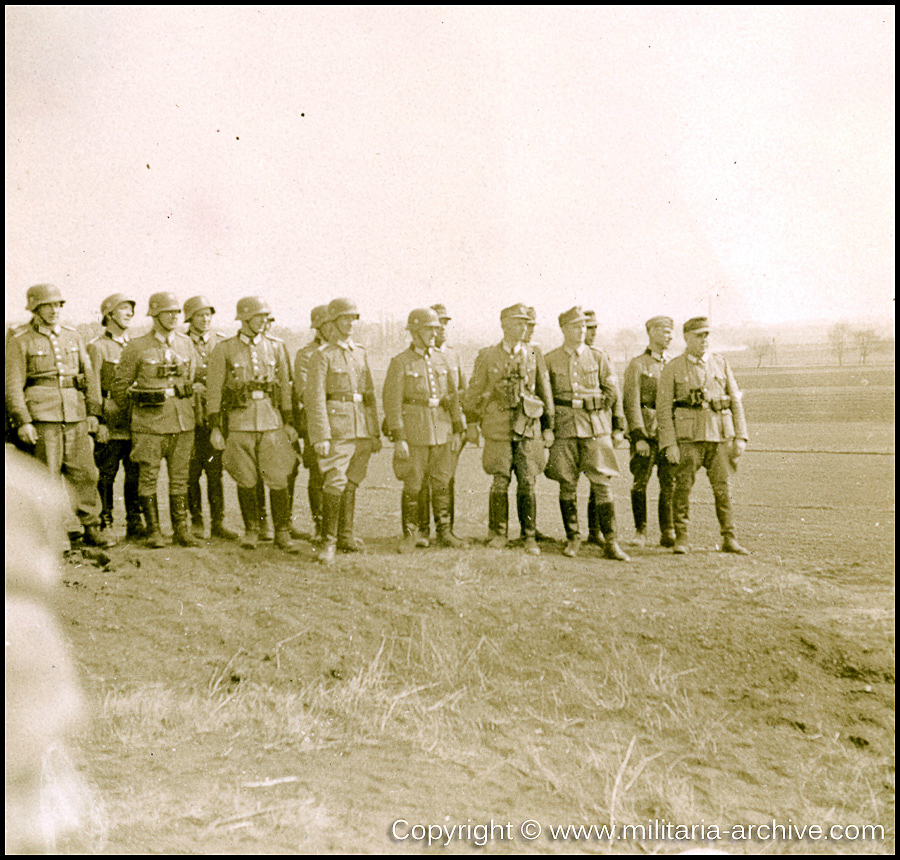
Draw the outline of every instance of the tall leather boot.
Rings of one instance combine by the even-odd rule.
[[[416,544],[419,547],[428,547],[430,538],[432,509],[432,496],[430,483],[427,477],[423,482],[417,498],[417,524],[418,538]]]
[[[490,537],[488,543],[489,548],[502,549],[506,547],[508,542],[508,528],[509,506],[507,493],[492,489],[489,496],[489,523]]]
[[[348,482],[341,496],[341,501],[338,530],[338,549],[343,552],[360,552],[365,548],[362,540],[354,536],[354,528],[357,484]]]
[[[293,539],[300,540],[307,537],[305,534],[295,527],[293,510],[294,506],[294,497],[295,487],[300,465],[298,460],[288,475],[287,484],[288,511],[290,535]]]
[[[449,518],[451,531],[455,525],[455,474],[450,480],[448,485],[449,503]]]
[[[603,547],[604,543],[600,526],[597,503],[593,493],[589,493],[587,508],[588,536],[586,543]]]
[[[404,489],[401,494],[401,522],[402,536],[397,550],[401,553],[411,553],[418,544],[417,540],[421,519],[420,515],[422,495]]]
[[[201,538],[204,536],[204,532],[205,526],[202,511],[202,501],[200,481],[198,476],[196,482],[189,482],[187,497],[187,505],[190,517],[191,529],[196,537]]]
[[[540,555],[540,549],[536,540],[536,496],[533,492],[517,492],[517,510],[523,542],[524,551],[531,555]]]
[[[672,490],[671,487],[664,486],[663,482],[660,482],[660,494],[658,504],[658,513],[660,529],[660,546],[670,548],[674,546],[675,542],[675,535]]]
[[[716,512],[720,527],[722,538],[720,548],[722,552],[744,555],[750,554],[737,540],[735,536],[731,498],[728,486],[713,488]]]
[[[257,487],[242,487],[238,486],[237,490],[239,505],[241,512],[245,531],[240,540],[240,546],[249,549],[255,549],[258,543],[259,517]]]
[[[565,498],[560,498],[559,503],[561,515],[567,539],[567,544],[562,553],[568,557],[576,557],[580,548],[581,542],[581,537],[579,529],[577,503],[577,499]]]
[[[162,548],[169,545],[161,531],[158,510],[158,497],[154,495],[152,496],[143,496],[139,497],[141,506],[147,526],[148,532],[146,540],[148,546],[152,548]]]
[[[101,502],[101,510],[100,519],[102,528],[107,529],[111,528],[113,524],[114,492],[114,483],[106,476],[101,473],[98,483],[98,491]]]
[[[311,515],[314,525],[314,542],[320,542],[323,536],[323,500],[322,477],[318,467],[314,465],[309,471],[308,486],[307,492]]]
[[[126,540],[136,540],[146,538],[149,532],[144,523],[141,504],[137,491],[137,481],[130,478],[129,469],[125,469],[124,497],[126,516]]]
[[[452,548],[460,548],[464,546],[465,542],[453,534],[450,519],[450,492],[448,486],[432,485],[431,494],[437,528],[437,534],[439,542],[442,546]]]
[[[647,498],[645,490],[636,489],[632,489],[631,494],[631,502],[633,517],[635,525],[635,537],[632,543],[635,546],[643,547],[646,543],[647,507]]]
[[[604,558],[620,561],[630,561],[630,557],[622,550],[617,541],[617,527],[614,502],[603,502],[598,504],[598,509],[601,526],[605,539]]]
[[[323,542],[318,555],[318,559],[321,563],[329,566],[335,564],[335,557],[342,499],[342,494],[332,493],[323,490],[322,505],[323,527]]]
[[[233,541],[239,538],[238,533],[228,528],[224,524],[225,509],[224,496],[224,488],[221,479],[216,480],[207,475],[207,491],[210,510],[211,524],[211,537]]]
[[[290,501],[287,489],[276,490],[271,488],[270,495],[272,510],[272,518],[274,522],[274,543],[279,549],[292,554],[298,551],[293,542],[291,533],[290,518]]]
[[[274,531],[268,516],[266,493],[266,488],[263,481],[259,479],[256,486],[257,509],[259,518],[258,536],[260,541],[268,542],[273,540],[274,536]]]
[[[191,534],[190,517],[188,510],[187,499],[185,495],[169,496],[171,522],[173,527],[173,540],[176,545],[184,547],[197,547],[202,544]]]

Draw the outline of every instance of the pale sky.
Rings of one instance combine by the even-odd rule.
[[[734,324],[832,318],[894,319],[894,11],[892,6],[698,7],[216,7],[6,6],[6,317],[22,319],[26,287],[47,280],[64,289],[70,322],[94,320],[105,294],[134,292],[141,320],[152,291],[209,295],[226,324],[240,296],[261,293],[275,306],[279,325],[305,327],[311,307],[341,294],[355,298],[365,316],[405,316],[409,309],[442,300],[457,320],[496,320],[501,308],[519,300],[535,306],[543,324],[577,302],[599,310],[604,328],[637,327],[650,315],[668,313],[680,320],[706,311],[711,293],[714,320]]]

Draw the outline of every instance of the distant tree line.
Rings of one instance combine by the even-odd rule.
[[[859,365],[865,365],[871,354],[875,352],[882,346],[882,342],[874,328],[862,328],[856,329],[846,322],[837,322],[829,331],[828,339],[832,354],[837,358],[839,366],[843,366],[844,360],[851,351],[856,351]]]

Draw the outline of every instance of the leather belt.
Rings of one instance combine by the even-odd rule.
[[[250,398],[253,400],[265,400],[268,396],[267,392],[262,390],[250,390]]]
[[[578,398],[567,399],[559,398],[554,398],[554,404],[560,406],[568,407],[576,409],[584,408],[584,398]]]
[[[360,393],[354,393],[350,394],[328,394],[326,398],[327,401],[362,403],[363,401],[363,395]]]
[[[34,386],[60,388],[77,388],[77,384],[74,377],[40,377],[26,381],[25,388]]]
[[[409,398],[407,397],[402,400],[404,404],[424,406],[432,408],[438,408],[441,404],[441,398]]]

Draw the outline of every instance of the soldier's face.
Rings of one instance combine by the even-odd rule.
[[[346,339],[351,335],[354,324],[358,318],[354,315],[350,314],[343,314],[334,319],[334,324],[341,338]]]
[[[524,334],[522,339],[525,343],[529,343],[531,341],[535,328],[536,324],[530,321],[526,323]]]
[[[512,343],[516,343],[523,341],[528,324],[527,320],[516,318],[508,318],[501,321],[501,327],[503,331],[505,340]]]
[[[416,344],[424,348],[431,348],[435,346],[438,327],[428,326],[424,326],[417,329],[413,332],[413,339]]]
[[[268,314],[264,313],[260,313],[252,316],[246,323],[247,326],[254,335],[264,333],[268,325]]]
[[[707,352],[709,333],[705,331],[685,333],[686,349],[689,354],[697,358],[703,358]]]
[[[592,346],[596,338],[598,327],[595,325],[591,326],[587,326],[585,336],[585,343]]]
[[[566,325],[562,328],[565,345],[571,348],[579,346],[585,342],[586,330],[586,323],[583,321],[579,322],[573,322]]]
[[[196,312],[192,317],[190,321],[190,326],[193,331],[202,334],[209,331],[213,314],[211,309],[205,308]]]
[[[439,327],[435,329],[435,346],[440,347],[446,342],[446,327],[448,320],[441,320]]]
[[[658,352],[662,352],[670,346],[672,339],[672,329],[667,326],[662,326],[656,325],[649,328],[649,338],[651,347]]]
[[[180,312],[176,310],[168,310],[159,312],[156,318],[157,322],[162,329],[167,332],[173,331],[177,323]]]
[[[57,324],[61,318],[62,312],[63,302],[49,302],[40,305],[35,309],[35,313],[46,326],[51,327]]]
[[[111,313],[110,318],[122,329],[126,329],[129,327],[134,315],[134,308],[130,302],[120,303]]]

